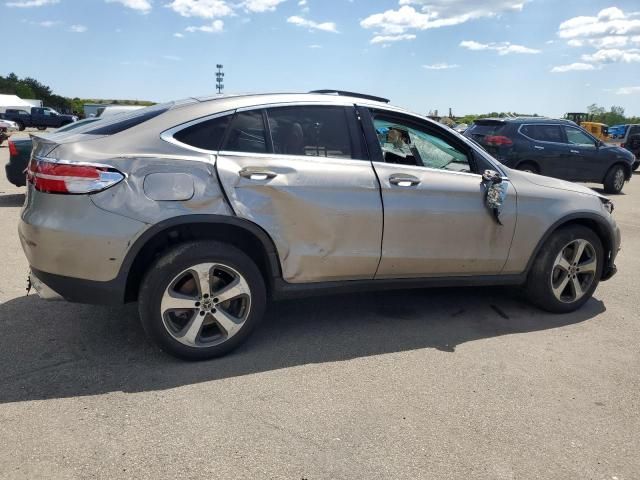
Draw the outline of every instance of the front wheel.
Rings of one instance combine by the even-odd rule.
[[[591,229],[578,225],[573,225],[554,232],[544,245],[534,261],[526,283],[526,294],[532,302],[544,310],[557,313],[567,313],[578,309],[591,297],[597,286],[602,274],[604,254],[602,244],[599,238]]]
[[[19,130],[19,131],[23,131],[25,130],[25,126],[23,122],[17,121],[16,123]]]
[[[215,241],[203,241],[182,244],[163,255],[150,268],[143,281],[139,296],[139,311],[143,327],[149,338],[164,351],[178,357],[191,360],[201,360],[224,355],[241,344],[249,335],[262,318],[266,304],[266,291],[263,278],[257,266],[245,253],[233,246]]]
[[[37,130],[41,131],[46,130],[47,127],[43,126],[39,126],[35,128],[37,128]]]
[[[614,165],[607,173],[605,177],[604,184],[604,189],[606,193],[618,194],[622,191],[626,178],[624,168],[620,165]]]

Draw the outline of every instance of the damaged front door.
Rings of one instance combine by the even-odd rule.
[[[352,107],[309,105],[290,105],[260,110],[239,111],[234,118],[216,162],[218,174],[235,213],[261,226],[272,238],[279,254],[284,280],[294,283],[373,278],[379,262],[382,233],[382,206],[375,172],[363,153],[360,141],[355,141],[358,130],[354,125],[355,117]]]

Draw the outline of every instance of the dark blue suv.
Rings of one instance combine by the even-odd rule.
[[[557,120],[537,117],[519,118],[510,119],[490,118],[478,120],[463,134],[481,145],[498,160],[505,165],[512,168],[571,181],[602,183],[607,193],[620,193],[626,180],[630,179],[635,158],[632,153],[620,147],[603,143],[569,120]]]

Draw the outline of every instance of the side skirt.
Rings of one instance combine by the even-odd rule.
[[[508,275],[466,276],[448,277],[410,278],[396,279],[360,280],[345,281],[323,282],[292,284],[280,279],[275,280],[272,298],[276,300],[303,297],[350,293],[368,291],[447,287],[490,286],[516,286],[523,285],[526,280],[526,274]]]

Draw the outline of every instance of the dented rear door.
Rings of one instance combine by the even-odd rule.
[[[285,280],[294,283],[373,278],[379,262],[382,233],[382,207],[378,183],[370,161],[366,159],[360,141],[352,107],[289,105],[261,110],[238,112],[228,131],[225,143],[216,160],[218,175],[236,215],[256,223],[268,233],[276,245]]]

